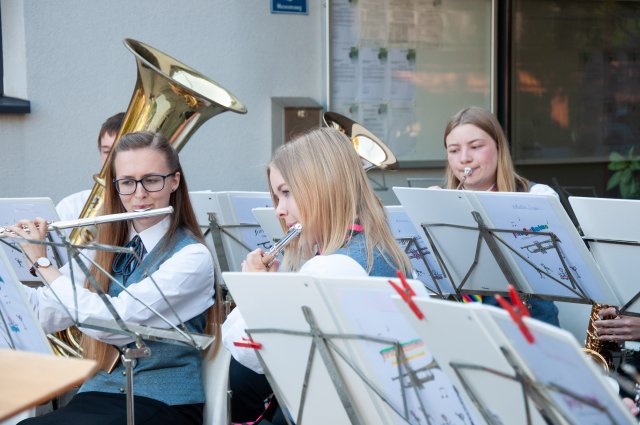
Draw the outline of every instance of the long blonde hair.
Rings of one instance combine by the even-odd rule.
[[[457,127],[466,124],[470,124],[475,126],[482,130],[492,138],[496,144],[498,156],[496,176],[496,190],[502,192],[524,192],[529,190],[529,181],[515,172],[514,166],[510,154],[508,142],[503,130],[500,124],[493,114],[482,108],[475,106],[470,106],[461,110],[451,117],[445,129],[444,136],[444,145],[446,149],[446,139],[451,132]],[[446,175],[446,189],[456,189],[459,185],[460,181],[455,175],[450,165],[447,164],[445,175]]]
[[[166,247],[179,228],[183,228],[197,240],[204,244],[204,239],[191,204],[186,180],[180,164],[178,155],[164,136],[158,133],[146,132],[137,132],[123,135],[113,148],[113,152],[105,178],[104,202],[101,215],[126,212],[115,187],[111,183],[116,175],[115,164],[115,159],[120,152],[142,149],[152,149],[162,153],[170,170],[180,172],[179,187],[170,195],[170,205],[174,207],[174,212],[171,216],[169,229],[165,238]],[[100,244],[116,246],[124,246],[128,240],[130,223],[126,221],[105,223],[99,227],[95,242]],[[205,332],[214,334],[219,342],[220,326],[223,319],[222,297],[216,281],[215,288],[216,299],[214,305],[207,313],[207,328]],[[96,359],[100,364],[106,360],[109,348],[107,344],[83,335],[82,342],[84,357]],[[108,251],[96,251],[95,261],[102,269],[110,271],[115,253]],[[98,271],[97,266],[92,266],[90,271],[103,291],[107,293],[111,283],[109,277]],[[92,291],[96,291],[87,281],[84,286]],[[218,350],[216,345],[212,352]]]
[[[282,174],[298,207],[305,233],[312,238],[300,238],[289,245],[282,264],[282,270],[297,271],[305,261],[314,256],[319,249],[323,255],[333,254],[343,246],[352,226],[357,222],[364,228],[369,272],[373,266],[374,250],[380,251],[391,264],[406,273],[411,269],[410,262],[391,234],[383,206],[371,188],[360,160],[351,142],[345,135],[334,129],[319,128],[302,135],[280,147],[274,155],[267,169],[268,178],[273,167]],[[279,201],[270,187],[275,207]]]

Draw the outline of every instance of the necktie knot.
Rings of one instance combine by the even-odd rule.
[[[128,253],[120,252],[115,255],[112,265],[112,269],[113,273],[122,275],[124,283],[135,269],[139,263],[138,258],[142,259],[142,257],[146,254],[146,250],[139,235],[136,236],[124,246],[127,248],[132,248],[135,253]]]

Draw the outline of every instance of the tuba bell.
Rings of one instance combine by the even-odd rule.
[[[323,120],[326,126],[332,128],[336,129],[347,135],[352,142],[362,161],[365,171],[375,168],[380,168],[384,170],[394,170],[398,169],[398,162],[395,156],[391,151],[378,137],[358,123],[340,114],[333,112],[327,112],[323,114]]]
[[[114,141],[114,147],[123,134],[140,131],[149,131],[163,134],[176,151],[180,151],[194,132],[209,118],[227,111],[244,114],[248,111],[236,97],[221,86],[187,65],[148,45],[132,39],[125,39],[124,44],[135,56],[137,67],[137,79],[131,99],[120,130]],[[80,219],[90,218],[98,215],[103,203],[106,171],[110,160],[110,154],[100,172],[94,178],[95,182],[90,195],[80,215]],[[81,334],[77,328],[73,327],[49,337],[53,342],[54,352],[64,356],[68,353],[81,352],[79,339]],[[93,239],[94,228],[86,227],[78,227],[73,229],[69,237],[70,242],[77,245],[85,244]]]

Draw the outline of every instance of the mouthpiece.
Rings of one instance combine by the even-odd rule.
[[[464,177],[466,177],[470,175],[471,175],[472,171],[472,168],[470,167],[465,167],[463,173]]]

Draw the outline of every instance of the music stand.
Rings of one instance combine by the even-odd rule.
[[[38,198],[0,198],[0,226],[4,226],[13,225],[26,217],[41,217],[48,221],[57,221],[58,217],[55,206],[50,198],[42,197]],[[39,282],[29,272],[29,268],[25,264],[21,250],[10,239],[0,239],[0,246],[7,256],[19,280],[26,283],[33,284]],[[54,262],[60,267],[67,262],[66,253],[62,250],[51,247],[47,247],[48,257],[54,259]],[[48,235],[51,241],[59,242],[60,240],[57,234],[53,233]]]
[[[586,303],[614,301],[615,294],[604,278],[557,198],[553,196],[523,193],[462,191],[394,188],[395,192],[415,225],[422,229],[439,257],[448,276],[458,291],[486,295],[505,292],[509,283],[515,286],[520,292],[546,299]]]
[[[616,393],[590,358],[586,356],[573,336],[566,331],[539,321],[525,318],[524,323],[535,339],[529,344],[517,325],[504,310],[478,303],[462,304],[417,297],[412,300],[425,315],[425,320],[418,320],[403,299],[393,296],[395,302],[422,338],[427,341],[435,357],[457,385],[465,388],[464,399],[476,404],[488,424],[546,424],[545,418],[553,424],[633,424],[635,421]]]
[[[232,271],[241,271],[241,264],[248,253],[259,247],[268,250],[272,244],[271,240],[267,238],[251,212],[252,208],[273,206],[269,192],[245,192],[241,191],[219,192],[201,191],[203,192],[190,192],[190,196],[200,227],[204,229],[205,236],[209,234],[215,239],[215,233],[219,234],[222,241],[228,269]]]
[[[206,350],[213,341],[213,336],[194,334],[187,329],[186,325],[153,278],[151,272],[143,270],[166,304],[172,318],[167,318],[155,308],[145,303],[134,295],[108,272],[97,265],[87,251],[107,251],[132,254],[136,257],[139,263],[138,267],[146,267],[136,251],[131,248],[125,248],[94,244],[84,246],[76,245],[70,242],[62,230],[57,229],[56,232],[60,238],[60,242],[55,242],[35,240],[26,240],[29,242],[64,248],[70,258],[69,265],[71,269],[71,284],[74,285],[73,299],[63,303],[60,297],[48,282],[43,281],[73,321],[74,325],[82,329],[103,331],[124,335],[135,342],[135,347],[126,347],[120,355],[126,370],[127,424],[134,425],[133,382],[133,363],[139,358],[148,357],[152,354],[150,349],[144,344],[145,340],[184,345],[200,350]],[[155,321],[163,325],[167,329],[139,325],[125,322],[113,306],[93,275],[92,276],[86,263],[96,266],[98,271],[107,275],[112,283],[118,285],[144,307],[152,313]],[[83,282],[85,278],[104,303],[107,311],[111,317],[106,319],[85,314],[81,320],[78,304],[76,285],[76,280],[80,275]],[[14,237],[14,242],[21,242],[22,238]]]
[[[578,197],[570,197],[569,201],[579,222],[590,249],[605,278],[613,288],[617,296],[616,302],[610,305],[620,306],[620,313],[635,315],[640,315],[640,293],[637,289],[637,262],[640,257],[640,228],[637,221],[640,216],[640,200],[632,200]]]
[[[225,280],[247,323],[247,333],[263,347],[256,352],[280,405],[287,407],[296,423],[308,424],[417,424],[427,422],[441,415],[469,417],[448,380],[411,330],[406,321],[391,303],[393,289],[385,278],[316,278],[298,273],[257,274],[253,273],[224,273]],[[420,281],[410,280],[411,286],[416,293],[428,295]],[[442,403],[441,394],[446,389],[449,403]],[[453,424],[470,423],[458,418]]]

